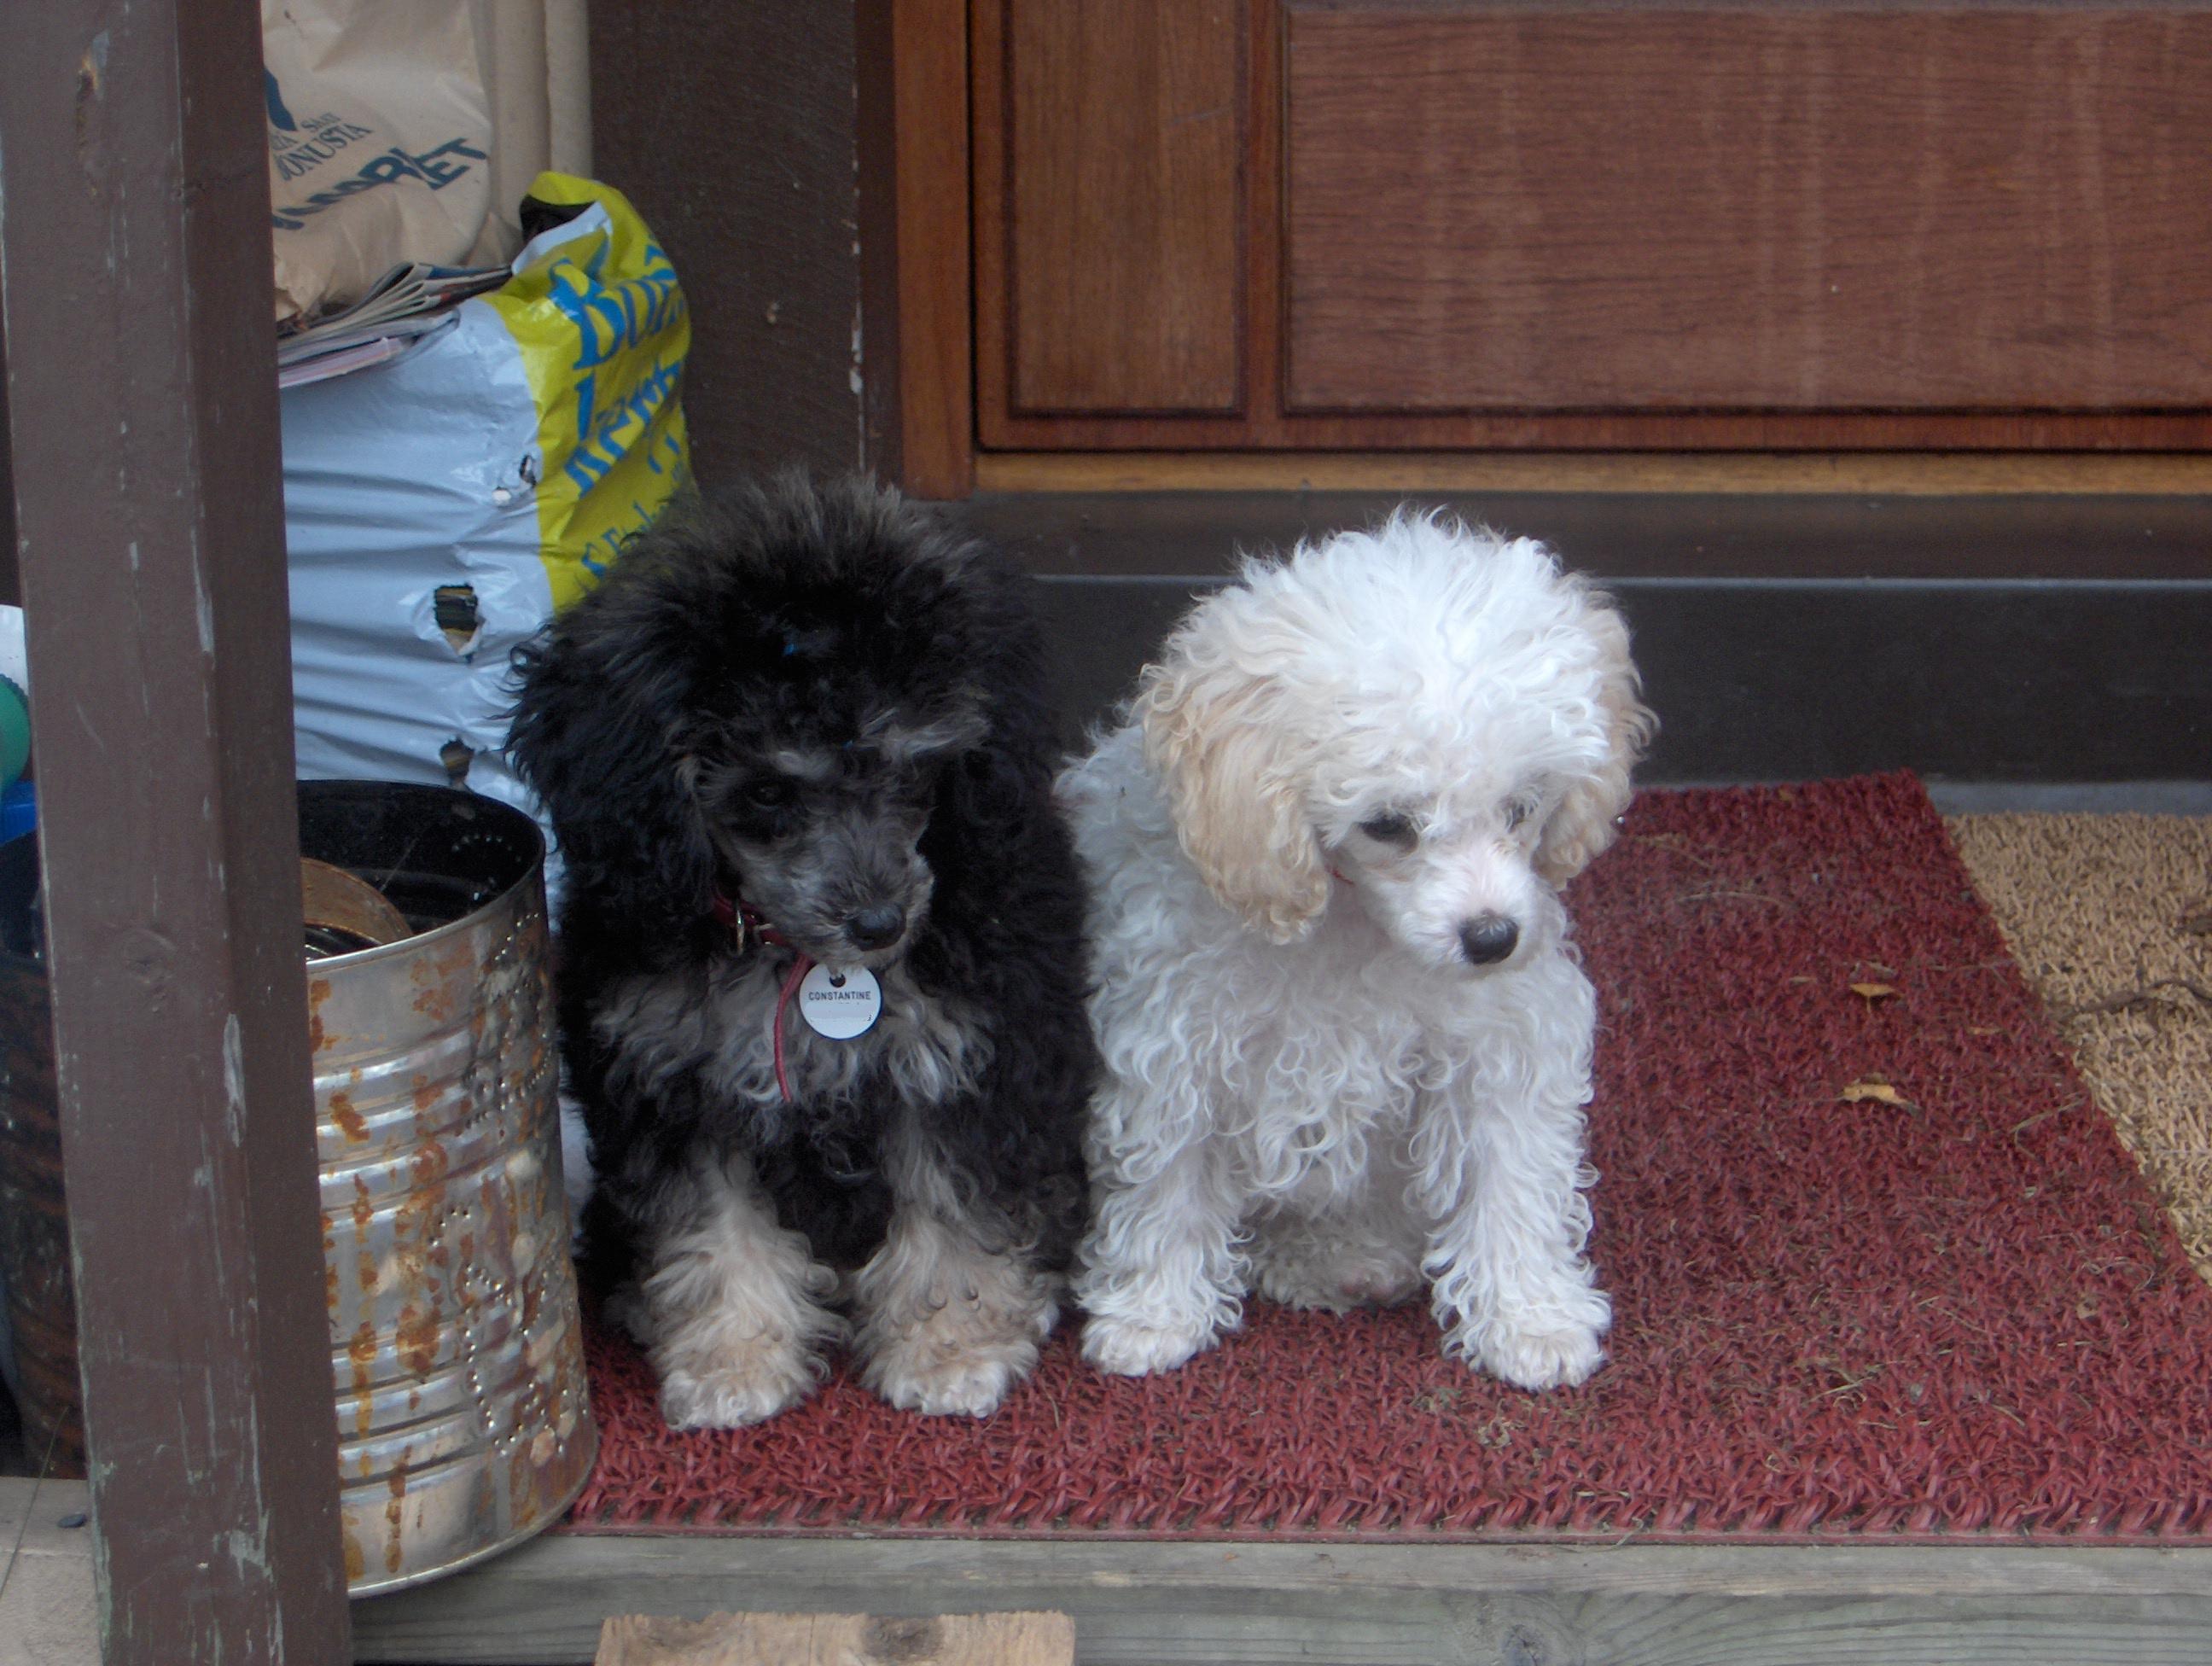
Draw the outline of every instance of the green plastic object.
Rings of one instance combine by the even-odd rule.
[[[27,707],[23,691],[12,682],[0,677],[0,791],[14,784],[21,775],[29,758],[31,735]]]

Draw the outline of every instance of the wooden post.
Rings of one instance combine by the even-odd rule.
[[[10,0],[0,12],[0,228],[15,511],[30,645],[58,1065],[100,1578],[103,1657],[109,1666],[169,1666],[182,1661],[336,1663],[350,1657],[337,1523],[332,1381],[325,1313],[301,945],[258,9],[248,0]]]

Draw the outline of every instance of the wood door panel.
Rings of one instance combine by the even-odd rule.
[[[2212,404],[2212,9],[2191,6],[1758,6],[1613,8],[1519,4],[1295,6],[1287,18],[1286,411],[2186,411]]]
[[[986,451],[2212,451],[2212,0],[971,0],[974,442]]]
[[[1237,0],[1006,0],[1002,11],[1006,212],[1004,268],[1011,310],[1007,404],[1018,411],[1233,413],[1240,408],[1243,377],[1242,237],[1243,5]]]

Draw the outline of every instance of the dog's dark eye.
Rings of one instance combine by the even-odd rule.
[[[1525,823],[1532,812],[1532,806],[1526,800],[1516,799],[1508,801],[1504,807],[1504,819],[1506,830],[1510,831],[1516,830]]]
[[[1370,818],[1358,824],[1358,830],[1368,837],[1381,842],[1408,846],[1415,841],[1415,826],[1408,815],[1393,812]]]
[[[757,809],[769,811],[782,809],[791,803],[794,796],[793,789],[789,782],[776,778],[765,778],[749,782],[744,789],[744,796],[748,804]]]

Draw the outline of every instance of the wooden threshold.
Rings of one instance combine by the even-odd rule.
[[[514,1666],[590,1662],[605,1616],[635,1612],[697,1618],[719,1611],[857,1611],[894,1616],[1045,1609],[1071,1614],[1085,1666],[1183,1662],[1410,1666],[1433,1662],[1607,1663],[1607,1666],[1686,1666],[1721,1660],[1793,1663],[1793,1666],[2201,1665],[2212,1629],[2212,1547],[1638,1546],[1304,1544],[1301,1543],[552,1536],[445,1581],[353,1605],[358,1662],[506,1663]]]
[[[1816,454],[1398,453],[996,453],[975,456],[974,485],[980,493],[1060,492],[1367,490],[1407,492],[1495,491],[1869,494],[1909,496],[2054,493],[2165,495],[2212,494],[2212,453],[1820,453]]]

